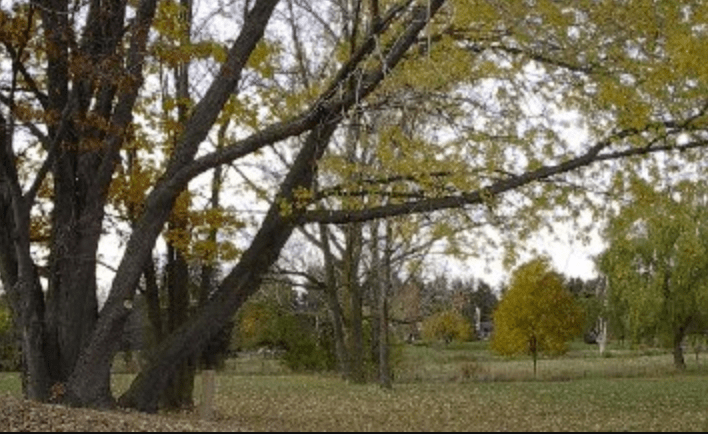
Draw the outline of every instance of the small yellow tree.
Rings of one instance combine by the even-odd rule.
[[[533,358],[535,378],[538,353],[563,354],[567,349],[567,341],[582,332],[583,311],[563,285],[561,277],[550,268],[549,262],[546,258],[533,260],[519,267],[513,274],[510,286],[494,313],[494,331],[491,344],[492,350],[504,355],[510,355],[523,353],[530,354]]]
[[[468,341],[471,337],[471,326],[468,320],[462,315],[454,310],[446,310],[437,313],[425,319],[422,325],[422,329],[423,337],[427,340],[443,340],[446,344],[454,340],[461,341]]]

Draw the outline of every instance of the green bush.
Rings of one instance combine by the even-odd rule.
[[[315,328],[313,317],[306,314],[300,314],[287,310],[268,301],[259,300],[247,303],[239,313],[238,328],[237,332],[238,346],[243,349],[255,349],[263,347],[281,350],[283,363],[289,368],[296,371],[323,371],[335,368],[336,362],[330,330],[321,324]]]

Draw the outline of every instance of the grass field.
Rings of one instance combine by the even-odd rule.
[[[531,361],[525,358],[503,359],[488,353],[484,342],[444,347],[407,346],[403,353],[393,390],[383,390],[375,385],[351,385],[333,376],[292,374],[285,371],[276,361],[257,358],[239,358],[231,361],[228,368],[217,376],[216,412],[218,421],[222,426],[262,431],[496,431],[500,430],[531,431],[551,430],[708,431],[708,357],[687,357],[688,369],[682,373],[674,372],[671,355],[663,351],[613,349],[610,357],[599,357],[593,348],[577,343],[565,357],[539,360],[539,376],[533,380]],[[15,374],[2,374],[0,378],[0,392],[19,394],[19,382]],[[132,376],[128,374],[116,374],[114,388],[117,393],[126,387]],[[197,397],[201,381],[197,381]]]

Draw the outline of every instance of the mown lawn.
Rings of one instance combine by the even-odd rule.
[[[594,379],[563,381],[464,383],[424,383],[396,385],[392,391],[384,391],[373,385],[360,386],[344,385],[337,380],[312,376],[259,377],[220,376],[218,409],[222,418],[233,420],[236,425],[258,430],[309,431],[499,431],[619,430],[642,431],[708,431],[708,376],[685,375],[662,378]]]
[[[217,376],[216,415],[221,426],[262,431],[529,431],[708,431],[708,361],[687,356],[688,370],[678,374],[671,365],[671,356],[664,351],[614,349],[611,357],[599,357],[592,347],[575,345],[566,357],[540,360],[538,379],[533,379],[531,362],[527,358],[503,359],[487,352],[484,344],[474,343],[442,347],[412,346],[402,349],[393,390],[383,390],[374,384],[360,385],[348,384],[332,375],[289,374],[273,360],[240,358],[230,362],[227,369]],[[0,374],[0,393],[19,395],[19,381],[16,374]],[[132,374],[115,374],[114,390],[118,392],[128,386]],[[197,380],[195,395],[199,399],[201,382]]]

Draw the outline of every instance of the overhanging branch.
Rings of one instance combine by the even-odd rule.
[[[586,153],[564,162],[550,166],[546,166],[515,176],[511,176],[493,183],[489,186],[475,191],[462,193],[445,197],[433,198],[397,204],[391,204],[360,210],[315,210],[303,212],[295,218],[298,224],[315,223],[342,224],[410,214],[416,214],[468,206],[483,203],[490,198],[535,182],[542,181],[556,175],[569,172],[598,162],[652,154],[660,152],[678,151],[682,152],[693,149],[708,147],[708,140],[699,140],[679,145],[648,146],[601,154],[603,150],[609,147],[614,140],[621,139],[641,132],[632,129],[622,131],[590,148]]]

